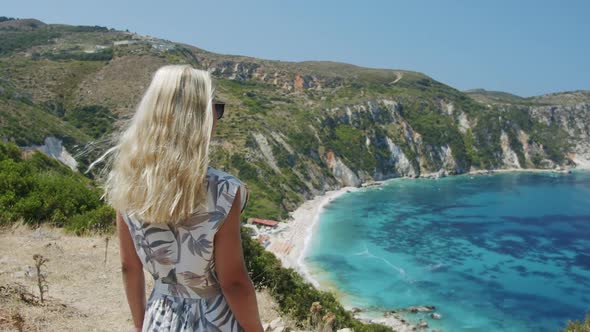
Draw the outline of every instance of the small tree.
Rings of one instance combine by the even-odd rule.
[[[44,295],[48,290],[48,285],[45,276],[42,272],[42,267],[50,260],[46,258],[39,254],[35,254],[33,257],[35,264],[37,275],[37,285],[39,289],[40,297],[40,302],[43,303],[44,301]]]
[[[309,322],[310,328],[316,328],[320,325],[321,321],[322,305],[318,302],[313,302],[310,308],[310,313]]]
[[[322,319],[322,326],[320,330],[322,332],[331,332],[334,330],[334,326],[336,322],[336,316],[331,312],[327,312]]]
[[[107,263],[108,255],[108,248],[110,240],[110,232],[114,223],[114,220],[109,224],[103,222],[94,224],[94,228],[98,233],[100,236],[104,236],[105,246],[104,261],[104,265],[108,264]]]

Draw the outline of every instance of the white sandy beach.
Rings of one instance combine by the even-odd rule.
[[[300,273],[317,287],[319,286],[316,281],[310,277],[303,263],[304,252],[310,239],[315,224],[323,207],[332,200],[348,191],[358,190],[360,188],[352,187],[344,187],[337,190],[328,191],[323,195],[319,195],[310,200],[306,201],[294,211],[290,214],[291,220],[286,223],[279,226],[279,229],[269,234],[270,242],[266,249],[274,253],[282,262],[283,266],[297,270]]]

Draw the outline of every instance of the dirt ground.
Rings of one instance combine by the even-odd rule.
[[[97,236],[81,237],[66,234],[60,229],[45,227],[33,229],[20,225],[9,228],[0,228],[0,331],[132,331],[132,322],[125,296],[120,269],[118,239],[111,237],[107,248],[105,238]],[[263,323],[268,323],[278,317],[277,305],[266,291],[258,291],[257,296]],[[33,257],[37,253],[48,259],[41,271],[46,277],[48,288],[43,305],[39,302],[39,290],[37,284],[37,274]],[[151,276],[146,273],[147,292],[151,291]],[[280,325],[291,325],[291,322]]]

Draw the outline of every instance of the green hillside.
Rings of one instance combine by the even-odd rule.
[[[510,93],[498,91],[490,91],[482,89],[474,89],[465,91],[465,93],[474,99],[482,103],[488,103],[495,104],[493,103],[512,104],[518,104],[529,105],[534,102],[527,100],[527,99]]]

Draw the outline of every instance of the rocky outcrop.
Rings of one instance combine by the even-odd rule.
[[[26,150],[38,150],[44,153],[49,156],[54,158],[62,162],[73,170],[77,170],[77,162],[73,156],[69,153],[63,145],[63,141],[57,138],[53,137],[47,137],[44,141],[44,145],[38,146],[34,146],[23,149]]]
[[[256,132],[252,133],[252,134],[257,143],[259,148],[267,162],[270,167],[278,173],[281,173],[268,142],[266,138],[263,134]]]
[[[386,141],[391,155],[390,159],[392,164],[391,166],[397,176],[403,176],[416,177],[418,174],[414,168],[413,164],[407,157],[399,146],[393,143],[393,141],[388,137],[386,137]]]
[[[344,186],[360,186],[362,182],[356,174],[336,156],[332,150],[328,150],[325,156],[326,162],[334,177]]]
[[[519,163],[518,155],[511,149],[508,136],[503,130],[501,133],[501,145],[503,157],[503,163],[506,167],[513,168],[521,168],[520,161]]]
[[[451,144],[435,145],[426,143],[423,134],[416,131],[402,114],[403,103],[386,99],[327,109],[323,118],[324,126],[336,127],[340,125],[345,125],[366,133],[363,143],[367,148],[375,150],[371,158],[377,159],[377,167],[373,169],[358,169],[352,168],[340,151],[332,151],[334,157],[330,167],[338,170],[338,177],[346,177],[348,183],[355,183],[351,179],[358,177],[363,181],[383,180],[394,177],[438,177],[453,174],[459,174],[478,169],[476,164],[466,169],[466,153],[455,153]],[[488,144],[500,146],[497,155],[498,161],[495,168],[551,168],[567,167],[570,159],[578,166],[590,167],[590,107],[587,103],[573,106],[534,107],[527,111],[532,121],[537,121],[547,126],[556,126],[568,133],[571,151],[562,162],[553,160],[545,146],[537,141],[535,136],[509,121],[502,120],[502,112],[498,111],[499,126],[497,139],[490,135]],[[478,130],[488,130],[488,128],[477,127],[478,120],[471,118],[452,103],[440,102],[440,113],[453,119],[459,133],[464,136],[471,135]],[[483,144],[474,138],[474,144]],[[481,148],[477,145],[472,148],[476,151]],[[480,149],[490,149],[484,146]]]
[[[590,103],[580,103],[575,105],[557,106],[531,107],[530,114],[532,118],[550,126],[553,125],[563,129],[568,134],[568,138],[571,150],[568,157],[579,167],[590,168]]]

